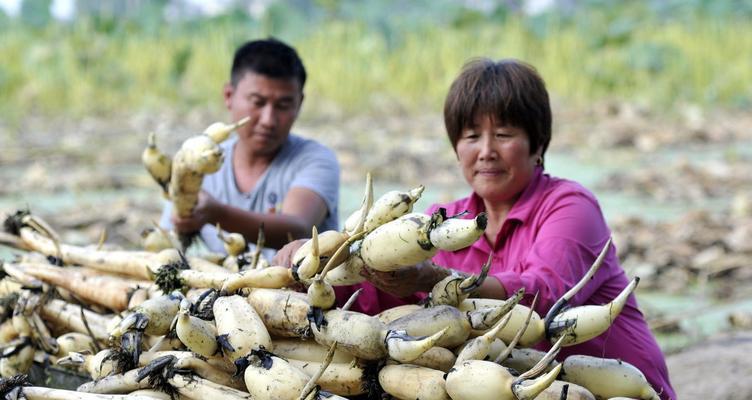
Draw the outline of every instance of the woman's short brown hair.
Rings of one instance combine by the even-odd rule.
[[[541,148],[541,155],[545,154],[551,138],[552,118],[548,93],[543,80],[532,66],[519,60],[507,59],[496,61],[485,58],[470,60],[452,84],[445,101],[444,110],[445,127],[452,146],[455,150],[462,131],[473,124],[474,117],[481,115],[489,115],[502,124],[524,129],[529,139],[531,154]]]

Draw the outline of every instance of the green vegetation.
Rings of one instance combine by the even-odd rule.
[[[548,82],[554,97],[574,105],[602,99],[625,99],[667,109],[678,102],[737,108],[752,106],[752,17],[752,10],[730,1],[726,8],[705,1],[683,2],[665,1],[606,2],[590,0],[585,7],[529,16],[502,6],[482,12],[457,6],[454,2],[419,2],[407,9],[393,10],[399,2],[373,2],[366,11],[361,2],[309,1],[310,9],[302,10],[277,2],[256,20],[236,10],[220,16],[167,23],[152,10],[116,17],[103,13],[79,16],[74,23],[0,16],[0,118],[13,122],[31,114],[50,115],[65,113],[73,116],[141,109],[219,107],[220,87],[226,78],[233,49],[245,39],[273,35],[293,43],[300,50],[311,76],[307,90],[307,112],[332,109],[355,113],[385,110],[439,110],[448,85],[466,59],[475,56],[522,58],[536,66]]]

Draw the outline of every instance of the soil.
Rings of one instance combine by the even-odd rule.
[[[736,300],[748,298],[752,281],[750,270],[752,211],[751,154],[734,152],[720,168],[712,169],[683,162],[663,168],[651,166],[635,171],[627,170],[602,182],[608,189],[630,191],[667,200],[735,197],[737,213],[692,216],[656,224],[638,220],[610,221],[616,234],[621,236],[624,266],[650,276],[651,290],[680,293],[699,279],[724,279],[720,286],[728,298],[730,292]],[[55,119],[29,118],[18,127],[5,126],[0,120],[0,141],[4,150],[0,156],[0,198],[7,205],[22,193],[53,193],[98,190],[126,193],[156,187],[140,168],[139,159],[148,131],[155,130],[163,150],[173,155],[181,141],[220,117],[202,112],[184,114],[161,112],[157,114],[72,121],[62,117]],[[337,153],[342,166],[343,182],[361,182],[366,171],[372,171],[375,180],[402,182],[409,188],[418,182],[427,185],[452,183],[458,178],[454,156],[443,138],[441,116],[428,114],[419,116],[357,117],[345,121],[314,117],[300,123],[296,131],[329,144]],[[678,111],[673,119],[626,104],[602,104],[584,112],[559,111],[551,152],[567,151],[580,154],[608,151],[646,153],[673,146],[725,144],[735,147],[752,144],[752,113],[711,112],[690,108]],[[744,330],[728,332],[708,338],[667,356],[670,377],[679,399],[752,399],[752,327]],[[108,244],[130,247],[139,244],[139,232],[159,215],[160,201],[121,196],[98,209],[75,205],[59,211],[39,213],[64,233],[64,241],[75,243],[96,243],[104,228],[108,231]],[[13,203],[12,208],[35,205]],[[0,208],[0,214],[15,211]]]
[[[672,384],[675,389],[678,399],[687,400],[713,399],[718,400],[733,400],[752,399],[752,358],[752,330],[748,330],[723,334],[694,345],[666,358]]]

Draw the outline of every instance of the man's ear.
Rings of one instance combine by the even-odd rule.
[[[301,90],[300,97],[301,95],[300,100],[298,107],[298,112],[302,109],[302,105],[304,101],[305,97],[305,95]]]
[[[226,107],[228,110],[230,109],[231,101],[232,96],[234,92],[234,86],[229,82],[228,82],[224,85],[223,90],[223,94],[224,100]]]

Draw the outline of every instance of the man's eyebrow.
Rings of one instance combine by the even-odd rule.
[[[253,98],[263,100],[269,100],[269,97],[263,95],[257,92],[252,92],[248,94],[248,98]],[[276,102],[294,102],[295,98],[293,95],[287,95],[289,96],[284,96],[279,98],[274,101]]]
[[[276,99],[275,103],[293,103],[295,100],[296,99],[292,96],[286,96]]]

